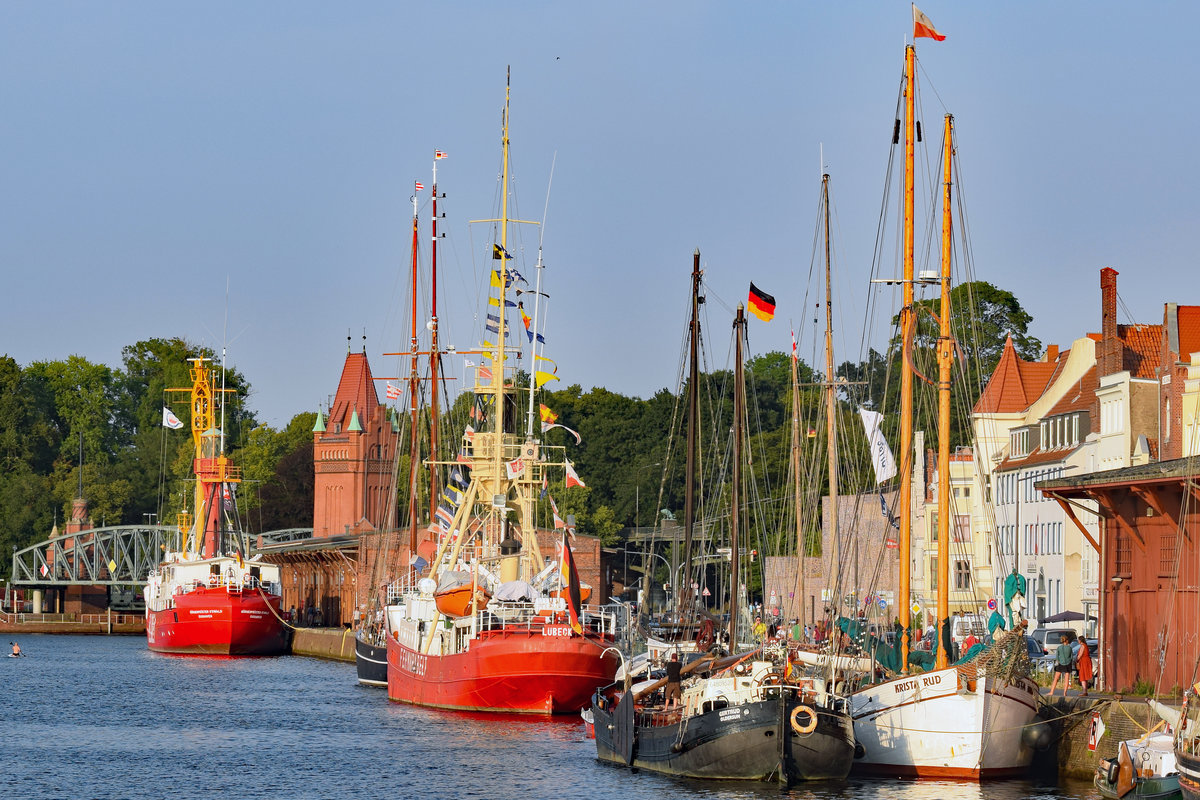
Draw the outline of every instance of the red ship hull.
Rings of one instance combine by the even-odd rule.
[[[231,593],[222,587],[201,588],[176,596],[176,607],[161,611],[147,611],[146,630],[149,649],[157,652],[183,654],[222,655],[273,655],[286,652],[288,643],[287,631],[279,618],[279,597],[266,598],[257,592]]]
[[[481,632],[465,652],[448,655],[429,655],[412,650],[393,638],[387,641],[388,696],[391,701],[448,709],[537,714],[576,713],[589,704],[594,689],[613,680],[618,662],[614,653],[602,653],[612,642],[611,637],[594,638],[571,635],[567,626],[549,626],[541,630],[522,627]]]

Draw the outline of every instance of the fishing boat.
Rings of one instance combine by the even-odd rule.
[[[178,517],[182,541],[180,551],[169,553],[151,573],[144,589],[147,644],[153,652],[211,655],[271,655],[285,652],[289,642],[281,614],[281,586],[278,566],[260,561],[258,556],[246,558],[247,543],[234,523],[233,488],[240,482],[241,472],[223,452],[223,438],[214,414],[218,407],[223,409],[222,392],[206,358],[190,358],[192,387],[170,391],[190,392],[195,484],[192,513],[185,511]]]
[[[1131,798],[1135,800],[1178,800],[1181,796],[1181,782],[1173,744],[1173,735],[1166,733],[1158,733],[1118,743],[1118,750],[1115,759],[1101,759],[1093,780],[1094,786],[1103,797],[1113,800],[1120,798]]]
[[[433,552],[426,575],[413,574],[397,587],[398,600],[384,608],[387,628],[387,694],[391,701],[447,709],[536,714],[578,713],[596,688],[612,680],[618,660],[614,649],[617,616],[612,609],[583,604],[567,527],[554,537],[554,556],[547,562],[540,545],[536,514],[539,498],[551,472],[562,469],[567,480],[578,480],[562,449],[548,446],[534,435],[536,380],[529,381],[524,432],[516,430],[526,391],[515,386],[515,355],[507,343],[510,286],[517,279],[509,263],[509,159],[509,90],[506,86],[502,126],[501,206],[492,251],[487,333],[495,337],[482,348],[489,363],[476,369],[472,401],[472,423],[464,432],[455,462],[432,462],[450,473],[448,502],[439,505]],[[457,572],[469,575],[469,601],[447,613],[438,606],[438,590],[445,576]],[[536,362],[541,335],[526,325]],[[537,272],[540,299],[541,256]]]
[[[942,250],[939,283],[941,287],[938,344],[938,510],[937,607],[938,645],[935,662],[922,672],[909,657],[910,622],[909,618],[913,416],[912,342],[915,319],[913,250],[913,169],[916,48],[908,44],[905,61],[905,171],[903,301],[900,317],[902,347],[899,518],[899,637],[898,669],[879,682],[873,673],[858,676],[868,681],[850,695],[856,741],[861,745],[861,756],[855,763],[855,772],[891,776],[922,776],[976,779],[1023,775],[1028,768],[1041,730],[1035,722],[1039,699],[1037,685],[1018,669],[1025,649],[1023,623],[997,636],[986,652],[956,664],[949,663],[949,525],[950,385],[955,346],[950,327],[953,117],[945,116]],[[853,622],[842,620],[842,630],[850,630]]]
[[[1179,777],[1179,787],[1184,800],[1200,800],[1200,726],[1196,725],[1194,719],[1195,711],[1193,707],[1200,695],[1200,684],[1194,684],[1185,693],[1179,716],[1178,724],[1173,726],[1174,739],[1173,750]]]

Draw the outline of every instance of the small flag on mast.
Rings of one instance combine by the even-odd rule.
[[[748,297],[748,305],[751,312],[760,319],[764,321],[768,321],[772,319],[775,313],[775,298],[759,289],[751,281]]]
[[[425,185],[418,181],[414,183],[414,188],[415,192],[419,192],[423,190]]]
[[[162,425],[170,429],[180,429],[184,427],[184,423],[167,407],[163,407]]]
[[[578,486],[586,488],[586,485],[578,476],[571,462],[564,460],[565,469],[566,471],[565,486],[567,487]]]
[[[402,390],[400,387],[393,385],[390,381],[386,383],[386,395],[387,399],[399,399],[402,395]]]
[[[937,31],[930,19],[914,5],[912,5],[914,28],[913,39],[924,37],[933,39],[937,41],[944,41],[946,37]]]
[[[448,157],[448,154],[444,151],[439,150],[435,150],[435,160],[443,159]]]

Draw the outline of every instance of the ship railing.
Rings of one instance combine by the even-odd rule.
[[[83,614],[71,613],[42,613],[17,612],[13,613],[0,613],[0,621],[9,624],[60,624],[64,625],[81,624],[106,624],[111,621],[113,625],[134,624],[142,623],[144,614],[116,614],[110,615],[106,613]]]
[[[493,630],[502,628],[507,631],[518,630],[541,631],[550,626],[561,626],[569,623],[569,614],[566,610],[539,609],[529,602],[502,602],[492,601],[487,608],[476,614],[475,623],[478,630]],[[609,606],[583,605],[580,610],[580,622],[586,634],[616,636],[618,617]]]

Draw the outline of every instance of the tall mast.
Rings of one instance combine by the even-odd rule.
[[[439,438],[439,400],[440,358],[438,338],[437,282],[438,210],[437,160],[444,155],[436,150],[432,169],[431,284],[430,353],[429,357],[430,377],[430,456],[429,471],[430,493],[430,520],[434,520],[439,500],[439,484],[436,462],[439,456],[438,446]]]
[[[946,640],[943,630],[949,615],[949,519],[951,490],[949,468],[950,410],[950,386],[953,343],[950,325],[950,290],[952,215],[951,204],[952,182],[952,147],[953,116],[946,113],[944,124],[944,169],[940,315],[937,355],[939,368],[938,389],[938,552],[937,614],[939,643],[935,668],[940,669],[949,666],[949,655],[943,645]]]
[[[792,438],[791,442],[794,491],[794,509],[796,529],[796,549],[798,561],[796,595],[798,606],[797,623],[803,631],[807,623],[805,604],[805,574],[806,540],[802,523],[800,437],[799,427],[800,423],[799,411],[800,397],[798,375],[798,355],[795,349],[795,340],[793,335],[793,350],[791,360],[792,394]]]
[[[418,520],[417,481],[419,465],[419,404],[418,399],[419,385],[417,323],[417,270],[418,248],[418,199],[415,192],[412,198],[413,208],[411,259],[411,312],[409,400],[411,408],[409,476],[409,544],[410,553],[416,553]]]
[[[732,485],[731,500],[731,597],[729,643],[730,653],[736,652],[737,644],[738,616],[740,594],[739,575],[739,560],[740,509],[742,490],[741,464],[743,448],[743,426],[745,415],[743,344],[745,328],[744,306],[739,303],[734,323],[735,345],[734,418],[734,443],[731,476]]]
[[[829,175],[825,173],[822,178],[822,198],[824,211],[826,302],[826,324],[825,353],[826,357],[825,384],[827,451],[830,508],[829,529],[832,542],[831,562],[834,573],[834,598],[841,597],[840,543],[838,497],[838,453],[836,443],[836,404],[834,378],[834,361],[832,327],[832,310],[829,201],[828,189]]]
[[[689,590],[692,580],[691,569],[691,558],[695,512],[695,483],[698,415],[698,342],[700,334],[699,312],[701,272],[700,267],[700,252],[698,247],[693,254],[691,317],[689,332],[689,346],[690,352],[687,409],[685,487],[684,534],[683,587],[677,587],[680,611],[691,603],[692,596]]]
[[[912,343],[914,279],[914,192],[915,88],[915,48],[909,44],[906,48],[905,69],[905,128],[904,253],[902,291],[902,307],[900,313],[902,352],[900,411],[900,467],[899,506],[900,526],[898,546],[899,554],[899,590],[898,607],[901,626],[901,669],[906,672],[908,664],[911,590],[911,527],[912,505],[913,377],[910,367],[910,352]]]

